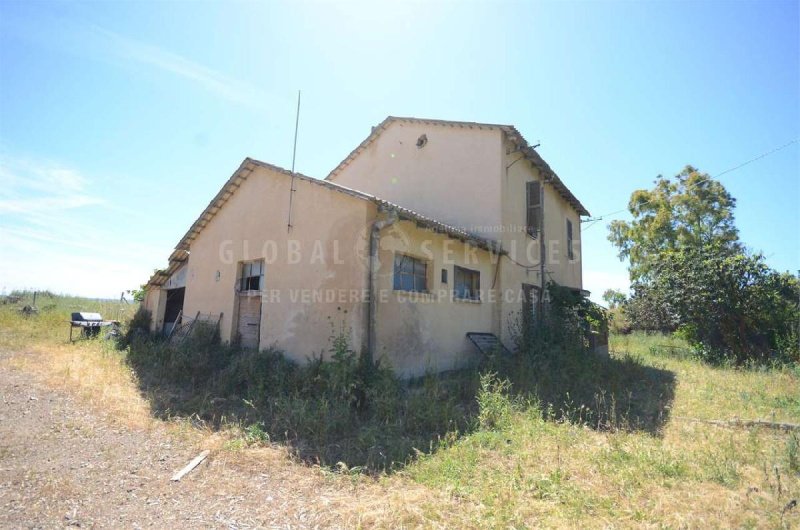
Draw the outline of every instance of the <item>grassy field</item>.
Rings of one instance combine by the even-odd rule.
[[[630,391],[618,386],[604,387],[599,379],[586,380],[586,395],[595,395],[594,403],[565,396],[562,403],[546,402],[534,395],[514,398],[497,383],[480,395],[475,427],[468,432],[448,434],[433,452],[423,452],[393,474],[364,475],[296,461],[280,444],[254,444],[245,429],[232,425],[216,431],[180,413],[168,418],[153,413],[151,397],[143,392],[124,355],[103,339],[67,344],[69,310],[99,310],[106,318],[132,314],[132,306],[68,299],[39,300],[40,315],[22,317],[14,306],[0,306],[0,351],[12,352],[9,364],[37,375],[53,386],[77,394],[90,405],[107,411],[132,428],[145,428],[153,422],[170,422],[179,435],[206,438],[209,446],[245,463],[258,461],[268,450],[273,466],[278,454],[284,461],[282,472],[304,484],[336,482],[349,500],[337,506],[348,525],[368,527],[477,527],[514,528],[547,527],[694,527],[795,528],[800,524],[800,506],[792,508],[791,500],[800,499],[800,434],[765,428],[724,427],[705,422],[738,418],[800,423],[800,370],[793,368],[744,370],[707,366],[684,355],[685,345],[672,337],[633,335],[612,337],[609,369],[619,368],[629,374]],[[639,421],[637,405],[646,398],[657,404],[658,414],[646,422]],[[619,416],[599,422],[592,408]],[[649,383],[655,373],[662,387]]]

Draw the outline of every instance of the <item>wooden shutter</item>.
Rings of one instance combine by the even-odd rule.
[[[567,238],[567,242],[568,256],[569,260],[574,260],[573,243],[573,228],[571,220],[567,219],[566,222]]]

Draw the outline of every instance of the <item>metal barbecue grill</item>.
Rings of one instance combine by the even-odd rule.
[[[117,321],[105,321],[99,313],[81,312],[74,312],[71,314],[70,327],[70,343],[73,339],[73,332],[74,328],[81,328],[81,337],[86,338],[94,337],[98,335],[102,327],[112,326],[116,326],[120,323]]]

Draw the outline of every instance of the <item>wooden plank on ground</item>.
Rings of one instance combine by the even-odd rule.
[[[191,461],[182,469],[174,475],[171,479],[171,481],[180,481],[182,477],[183,477],[190,472],[196,467],[210,454],[210,450],[205,450],[196,457]]]

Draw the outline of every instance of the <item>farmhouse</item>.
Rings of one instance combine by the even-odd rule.
[[[297,361],[328,352],[332,335],[345,333],[353,347],[387,363],[404,377],[464,367],[477,359],[481,348],[513,346],[513,324],[523,312],[541,311],[544,289],[549,280],[581,291],[580,218],[589,214],[556,174],[513,126],[410,118],[388,117],[322,181],[247,157],[174,248],[167,269],[155,273],[148,282],[145,305],[153,314],[153,331],[166,333],[197,318],[218,323],[222,339],[253,348],[277,347]]]

